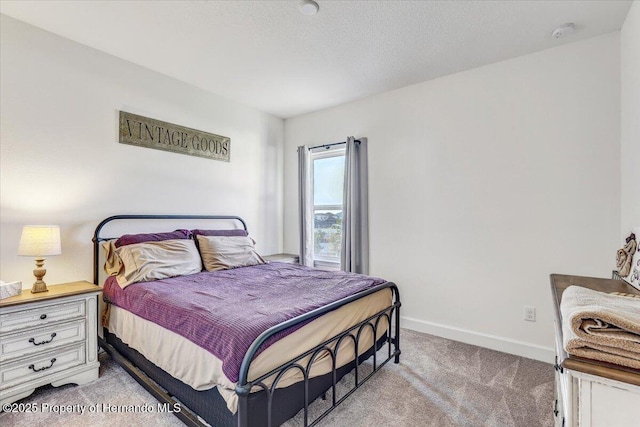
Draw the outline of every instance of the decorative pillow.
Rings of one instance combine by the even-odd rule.
[[[105,272],[108,276],[116,276],[122,267],[122,263],[120,259],[116,252],[117,249],[115,245],[116,239],[105,241],[102,244],[104,251],[105,262],[103,267]]]
[[[202,263],[194,241],[189,239],[176,239],[172,240],[154,241],[126,245],[116,249],[116,254],[120,259],[122,265],[116,277],[118,284],[123,288],[133,283],[157,280],[171,277],[199,273],[202,269]]]
[[[248,232],[243,229],[237,229],[215,230],[211,230],[195,229],[190,231],[195,238],[199,235],[206,236],[248,236]]]
[[[215,271],[239,267],[264,264],[265,262],[255,249],[253,240],[247,236],[210,236],[196,235],[198,242],[200,253],[205,270],[210,271]]]
[[[189,230],[176,230],[172,232],[151,233],[135,234],[127,234],[123,235],[115,241],[115,247],[119,247],[134,244],[158,241],[182,239],[191,239],[191,234]]]

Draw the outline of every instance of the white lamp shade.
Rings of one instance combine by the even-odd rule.
[[[60,231],[58,226],[27,225],[23,227],[21,238],[19,244],[18,255],[25,256],[41,257],[61,254],[61,250]]]

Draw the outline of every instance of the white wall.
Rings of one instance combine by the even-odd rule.
[[[400,286],[405,326],[544,360],[551,360],[553,337],[550,272],[609,277],[619,241],[620,217],[620,80],[619,33],[614,33],[471,70],[285,121],[285,251],[298,253],[296,145],[341,141],[349,135],[369,137],[370,193],[371,274],[396,282]],[[522,321],[524,305],[537,307],[537,323]]]
[[[92,237],[94,228],[101,219],[117,213],[165,213],[236,214],[244,217],[261,253],[282,252],[282,173],[283,120],[274,117],[44,31],[2,15],[1,20],[1,130],[0,277],[4,280],[23,280],[23,287],[31,287],[34,259],[16,256],[21,227],[25,224],[60,224],[63,255],[47,259],[47,283],[55,283],[92,278]],[[118,144],[118,109],[226,136],[231,137],[231,159],[230,163]]]
[[[621,177],[622,199],[622,217],[621,232],[623,237],[627,236],[634,226],[640,226],[640,2],[635,1],[628,14],[621,32],[621,133]]]

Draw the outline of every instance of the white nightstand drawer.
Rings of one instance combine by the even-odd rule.
[[[27,328],[38,326],[43,326],[53,322],[85,316],[85,300],[78,300],[60,304],[51,304],[34,309],[11,312],[0,315],[0,333],[12,332]]]
[[[48,327],[28,330],[10,335],[3,336],[0,345],[0,363],[13,358],[26,356],[33,353],[46,351],[50,349],[62,346],[85,339],[85,320],[81,319],[69,322],[56,324]]]
[[[81,343],[74,346],[63,348],[56,351],[52,351],[19,361],[0,364],[0,390],[6,389],[18,383],[22,383],[58,372],[85,363],[85,344]]]

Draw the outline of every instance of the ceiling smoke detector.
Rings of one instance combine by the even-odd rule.
[[[302,0],[299,4],[299,8],[300,12],[306,15],[314,15],[318,12],[319,8],[319,5],[313,0]]]
[[[575,31],[575,27],[574,23],[566,23],[556,28],[552,33],[552,38],[557,39],[570,35]]]

